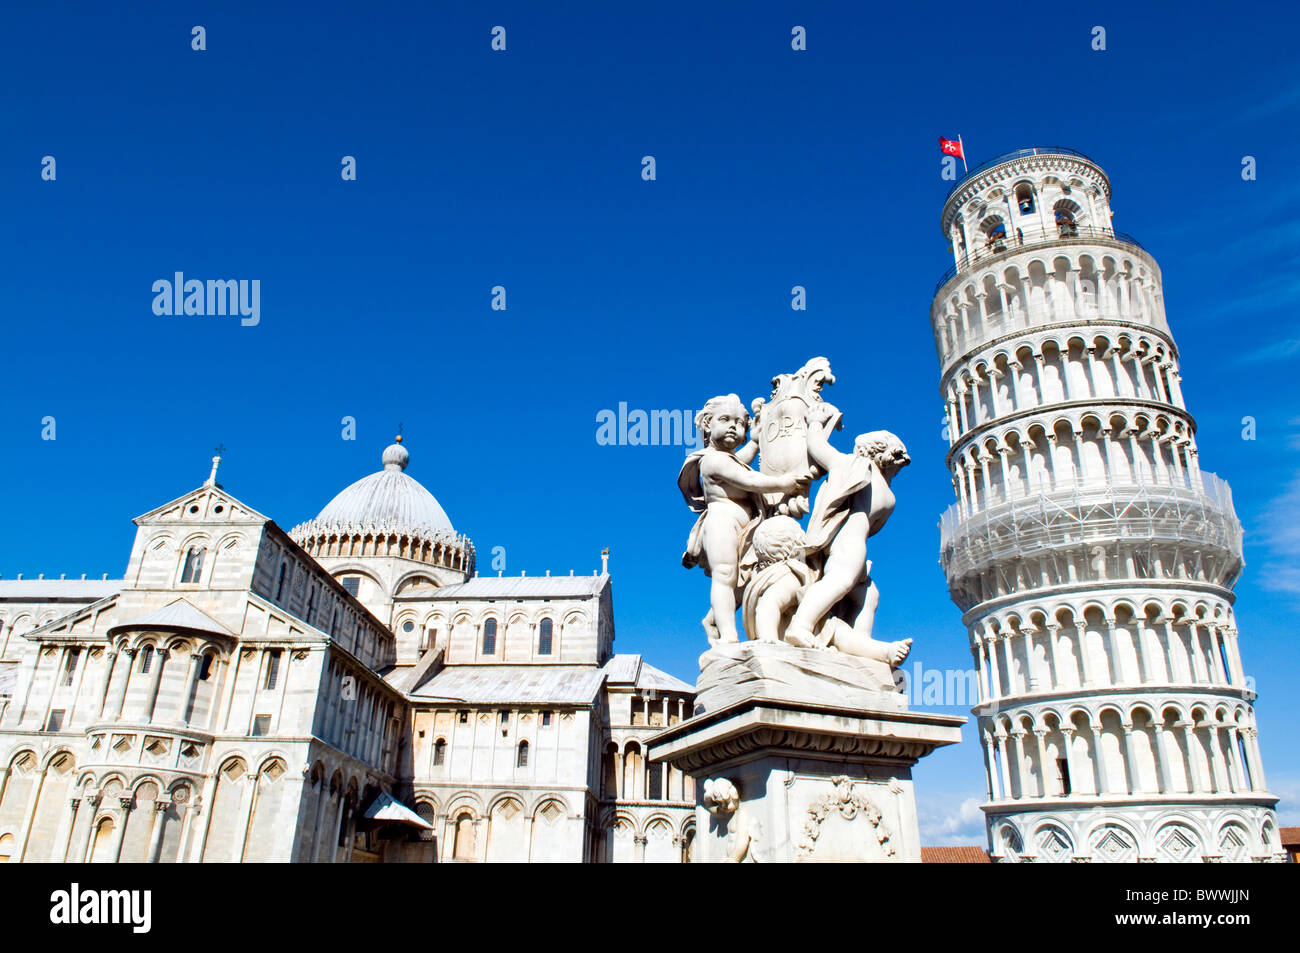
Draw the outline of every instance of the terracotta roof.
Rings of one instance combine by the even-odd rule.
[[[1300,827],[1293,826],[1289,827],[1281,827],[1279,830],[1281,843],[1287,847],[1295,847],[1300,846]]]
[[[945,846],[941,847],[921,847],[922,863],[980,863],[985,864],[992,863],[985,849],[975,846]]]

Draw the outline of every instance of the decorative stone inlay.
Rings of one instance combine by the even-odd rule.
[[[882,815],[868,797],[855,791],[853,780],[841,774],[831,779],[833,790],[817,799],[807,808],[807,815],[797,849],[797,857],[802,858],[810,856],[820,835],[822,822],[833,810],[847,821],[852,821],[861,813],[872,826],[877,839],[887,856],[893,856],[896,850],[890,842],[891,835],[883,823]]]

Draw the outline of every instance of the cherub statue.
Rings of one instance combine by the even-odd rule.
[[[743,601],[743,618],[745,630],[753,640],[772,643],[780,641],[802,592],[816,577],[804,561],[805,534],[798,522],[789,516],[777,515],[763,520],[753,533],[752,544],[757,563],[757,572],[745,587]]]
[[[703,623],[711,642],[739,642],[735,621],[741,561],[755,527],[765,514],[766,506],[762,494],[770,492],[796,493],[807,487],[812,478],[811,470],[771,477],[754,471],[748,465],[757,452],[757,444],[746,442],[751,418],[736,394],[713,397],[696,416],[696,427],[706,447],[687,456],[677,482],[690,508],[701,515],[690,533],[682,564],[690,569],[699,564],[711,578],[711,608]]]
[[[871,637],[878,592],[870,579],[866,540],[882,528],[896,505],[890,481],[910,459],[902,442],[889,431],[876,431],[858,436],[852,455],[836,451],[827,440],[834,408],[812,407],[808,419],[809,457],[828,474],[817,493],[806,537],[806,553],[820,563],[820,578],[805,590],[785,633],[785,641],[797,646],[812,647],[831,645],[845,653],[877,659],[895,667],[906,658],[912,640],[878,643]]]
[[[740,809],[740,797],[737,787],[727,777],[705,780],[703,795],[703,806],[723,830],[721,838],[727,849],[721,863],[757,862],[757,858],[751,849],[754,844],[744,814]]]

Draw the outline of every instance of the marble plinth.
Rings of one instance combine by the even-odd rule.
[[[751,694],[728,705],[701,713],[649,740],[649,757],[674,765],[696,779],[697,821],[693,862],[920,862],[920,844],[911,774],[912,765],[936,748],[959,741],[964,718],[906,711],[903,706],[868,708],[764,697],[756,686]],[[733,790],[737,797],[730,803],[718,804],[719,792]]]

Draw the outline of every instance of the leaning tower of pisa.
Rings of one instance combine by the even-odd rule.
[[[1159,266],[1135,240],[1111,227],[1111,183],[1098,164],[1071,149],[1038,147],[1004,155],[971,170],[949,193],[940,221],[955,261],[937,285],[931,312],[947,418],[955,503],[941,518],[941,559],[953,600],[961,608],[979,678],[978,731],[986,766],[986,817],[991,854],[1001,861],[1237,861],[1281,859],[1281,846],[1258,748],[1251,686],[1240,659],[1232,589],[1242,570],[1241,532],[1227,483],[1199,467],[1194,423],[1180,392],[1177,349],[1166,321]]]

